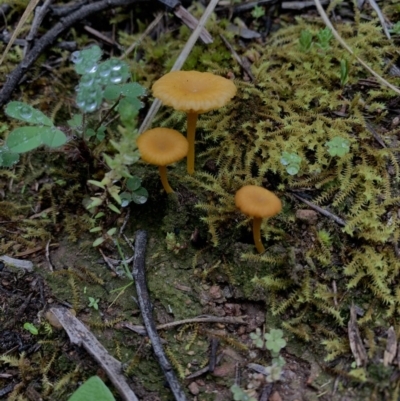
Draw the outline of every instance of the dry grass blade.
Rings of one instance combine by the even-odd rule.
[[[211,0],[199,21],[197,26],[192,33],[172,68],[171,71],[176,71],[181,69],[183,65],[191,51],[208,19],[211,15],[219,0]],[[154,117],[158,111],[161,106],[161,102],[157,99],[155,99],[139,129],[140,134],[144,132],[150,125]]]
[[[41,0],[31,0],[25,10],[14,32],[13,33],[9,42],[7,45],[5,50],[1,57],[0,61],[0,65],[2,64],[11,47],[16,39],[24,24],[39,2]]]
[[[331,29],[332,33],[341,45],[351,54],[355,57],[357,61],[383,85],[391,89],[398,94],[400,94],[400,89],[390,83],[382,77],[366,64],[365,62],[355,55],[353,51],[348,45],[341,37],[335,29],[332,24],[324,10],[321,4],[320,0],[314,0],[317,9],[321,17],[328,28]]]
[[[378,5],[375,0],[368,0],[371,6],[377,14],[380,21],[385,34],[389,40],[391,37],[386,24],[385,19]]]

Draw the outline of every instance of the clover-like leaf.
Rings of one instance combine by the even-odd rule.
[[[99,46],[95,45],[81,51],[76,51],[71,54],[71,60],[75,65],[75,70],[78,74],[83,75],[88,73],[93,74],[97,71],[97,64],[100,59],[102,55],[102,51]]]
[[[284,151],[282,153],[280,161],[282,165],[286,166],[286,170],[290,175],[294,175],[298,173],[302,159],[302,158],[295,153],[291,153]]]
[[[54,127],[42,127],[41,130],[41,139],[43,143],[44,144],[52,148],[58,147],[63,145],[67,142],[67,138],[65,134],[60,130]]]
[[[141,180],[139,177],[135,176],[134,176],[130,178],[129,178],[126,183],[126,186],[130,191],[134,191],[140,188],[141,184]]]
[[[133,192],[132,193],[132,201],[137,204],[144,204],[147,200],[149,195],[147,190],[145,188],[141,187]]]
[[[261,330],[258,328],[257,328],[255,333],[250,333],[250,337],[252,340],[255,346],[259,348],[263,348],[264,344],[264,342],[261,334]]]
[[[349,140],[346,139],[339,136],[336,136],[325,144],[328,148],[328,153],[332,156],[337,156],[342,157],[349,152],[350,148],[350,144]]]
[[[4,146],[0,148],[0,166],[5,167],[11,167],[19,161],[19,155],[18,153],[14,153],[9,151],[8,147]]]
[[[283,331],[279,329],[271,329],[269,333],[267,333],[264,335],[266,342],[266,348],[276,355],[280,352],[280,350],[286,346],[286,342],[283,337]]]
[[[9,150],[14,153],[24,153],[32,150],[42,145],[43,144],[41,135],[41,131],[43,127],[33,126],[26,126],[17,128],[10,133],[6,141],[6,144]]]
[[[5,113],[9,116],[16,119],[29,123],[38,125],[53,126],[53,122],[44,114],[40,111],[25,103],[17,101],[12,101],[6,105],[5,109]]]

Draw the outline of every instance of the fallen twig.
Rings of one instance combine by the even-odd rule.
[[[212,13],[217,4],[219,0],[211,0],[203,14],[197,26],[194,30],[174,64],[171,71],[176,71],[181,69],[183,65],[191,51],[208,19]],[[156,114],[161,106],[161,102],[157,99],[155,99],[152,104],[148,112],[139,129],[140,134],[147,130]]]
[[[139,401],[135,394],[129,386],[124,375],[122,373],[122,366],[120,362],[110,355],[93,334],[85,327],[83,323],[70,313],[69,309],[63,308],[51,308],[50,311],[57,319],[64,328],[70,339],[71,343],[84,347],[87,351],[98,363],[107,374],[113,384],[120,394],[124,401]]]
[[[0,255],[0,260],[7,264],[16,268],[19,268],[27,271],[28,272],[32,272],[33,270],[33,263],[30,261],[12,258],[5,255],[1,256]]]
[[[161,20],[165,13],[158,13],[153,21],[149,24],[145,30],[135,42],[133,42],[123,54],[120,58],[121,59],[125,59],[142,41],[145,37],[151,33],[151,32],[157,25]]]
[[[241,67],[247,74],[253,83],[255,79],[251,71],[250,66],[245,64],[241,58],[228,41],[221,33],[220,36],[224,43],[235,59]]]
[[[176,321],[170,322],[165,324],[159,325],[155,328],[158,330],[169,329],[178,326],[186,324],[197,323],[214,323],[237,324],[247,324],[243,319],[247,316],[237,317],[225,317],[207,316],[203,316],[205,317],[200,316],[200,317],[193,318]],[[141,335],[146,335],[146,327],[139,325],[133,325],[126,322],[121,325]]]
[[[131,4],[142,0],[103,0],[83,6],[77,10],[69,14],[59,22],[51,29],[39,39],[19,65],[9,74],[0,92],[0,106],[4,105],[9,99],[12,93],[25,73],[33,64],[45,49],[51,45],[60,35],[62,33],[76,23],[92,14],[114,7]]]
[[[291,194],[298,199],[323,215],[330,218],[340,225],[342,226],[346,226],[346,222],[344,220],[328,211],[310,202],[298,195],[292,192]]]
[[[378,74],[361,59],[355,55],[353,51],[347,43],[346,43],[335,29],[327,15],[324,10],[321,4],[320,0],[314,0],[317,9],[326,26],[329,28],[334,36],[338,41],[349,53],[353,55],[358,62],[383,85],[391,89],[398,94],[400,94],[400,89],[390,83],[385,79]]]
[[[142,317],[148,335],[155,354],[171,389],[177,401],[186,401],[186,396],[182,389],[170,363],[165,354],[152,316],[152,308],[150,299],[146,284],[145,271],[145,252],[147,237],[147,232],[143,230],[139,230],[136,232],[135,243],[135,252],[132,272],[135,282],[138,299]]]

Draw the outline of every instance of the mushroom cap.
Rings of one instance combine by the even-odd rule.
[[[235,96],[237,89],[233,81],[207,72],[189,71],[173,71],[165,75],[155,82],[152,87],[153,95],[160,100],[165,105],[170,106],[177,110],[187,112],[204,113],[224,106]]]
[[[272,192],[264,188],[253,185],[246,185],[238,190],[235,195],[235,203],[237,208],[244,214],[252,217],[263,218],[271,217],[279,213],[282,208],[281,200]]]
[[[137,145],[141,155],[142,159],[148,163],[160,166],[164,166],[178,161],[186,156],[188,151],[188,141],[181,133],[175,130],[166,128],[155,128],[142,133],[137,140]]]

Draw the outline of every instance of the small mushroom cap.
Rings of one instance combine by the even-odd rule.
[[[142,159],[148,163],[160,166],[164,166],[178,161],[186,156],[188,151],[188,140],[178,131],[166,128],[155,128],[145,132],[138,137],[137,141],[137,145],[141,155]]]
[[[235,85],[231,80],[215,75],[211,73],[194,71],[173,71],[165,75],[155,82],[152,87],[153,95],[160,100],[165,105],[170,106],[177,110],[187,112],[204,113],[224,106],[235,96],[237,89]]]
[[[281,200],[272,192],[264,188],[253,185],[247,185],[238,190],[235,195],[235,203],[237,208],[246,215],[253,217],[264,218],[271,217],[279,213],[282,208]]]

